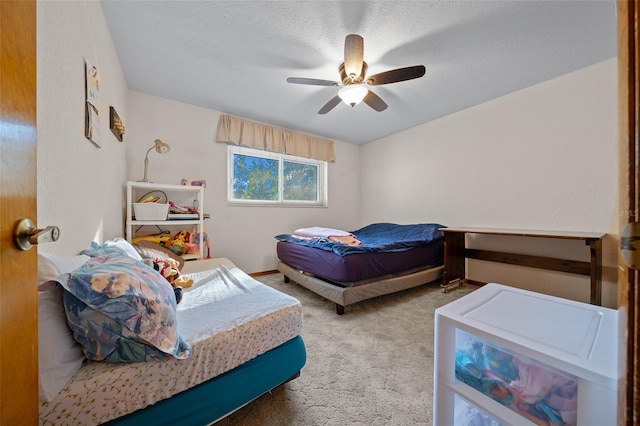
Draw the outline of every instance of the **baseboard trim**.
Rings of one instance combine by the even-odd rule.
[[[252,277],[256,277],[260,276],[274,274],[274,273],[278,273],[280,272],[276,269],[272,270],[264,271],[252,273],[248,274]]]

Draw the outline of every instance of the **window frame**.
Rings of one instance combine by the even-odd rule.
[[[252,206],[306,207],[327,207],[328,194],[327,187],[327,162],[322,160],[318,160],[244,147],[232,145],[228,145],[227,152],[227,205]],[[263,158],[278,161],[278,200],[266,200],[236,199],[233,197],[234,169],[234,154]],[[292,162],[316,166],[318,171],[317,182],[317,189],[318,199],[314,201],[294,200],[283,200],[283,162]]]

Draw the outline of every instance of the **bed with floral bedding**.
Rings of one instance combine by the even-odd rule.
[[[39,335],[40,369],[40,425],[83,424],[208,424],[216,421],[275,387],[298,375],[306,360],[305,348],[301,336],[302,311],[299,301],[258,282],[224,258],[185,263],[181,273],[193,280],[193,285],[184,291],[181,302],[177,303],[171,284],[141,258],[140,253],[124,240],[117,239],[101,245],[95,244],[81,255],[67,258],[39,255]]]

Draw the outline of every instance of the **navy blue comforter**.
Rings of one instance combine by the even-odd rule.
[[[290,234],[283,234],[275,236],[277,240],[316,248],[333,252],[341,256],[358,253],[373,252],[389,252],[404,251],[417,246],[426,245],[444,237],[439,229],[445,226],[438,224],[418,224],[402,225],[390,223],[375,223],[351,232],[363,245],[357,246],[352,246],[330,241],[324,238],[304,239],[297,238]]]

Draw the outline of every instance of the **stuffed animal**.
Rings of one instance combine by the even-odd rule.
[[[183,288],[188,288],[192,286],[194,282],[193,279],[188,278],[187,276],[181,275],[174,279],[173,284],[179,286]]]
[[[179,266],[179,262],[172,258],[160,259],[162,258],[156,258],[153,262],[152,267],[160,273],[172,286],[176,299],[177,305],[182,299],[182,292],[184,285],[181,283],[187,283],[189,287],[193,284],[193,280],[188,279],[186,276],[180,276],[178,268]]]
[[[156,258],[154,262],[154,268],[164,277],[172,284],[174,280],[179,274],[179,262],[172,258],[168,258],[164,259]]]
[[[173,238],[164,245],[168,248],[177,255],[181,255],[187,252],[188,248],[187,243],[189,243],[191,235],[188,231],[182,230],[173,236]]]

